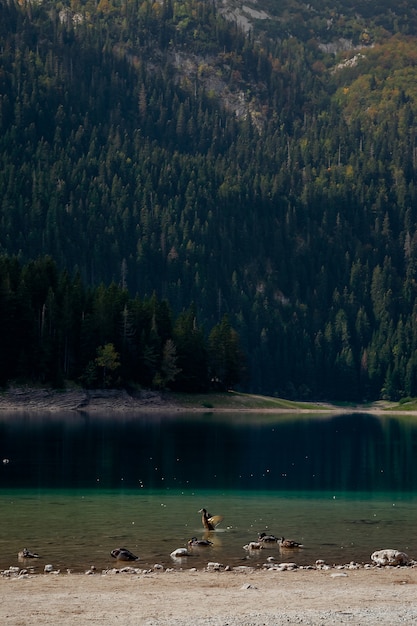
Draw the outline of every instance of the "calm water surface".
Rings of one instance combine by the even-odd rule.
[[[34,563],[40,572],[46,562],[64,570],[82,571],[93,564],[99,569],[116,565],[109,551],[124,545],[140,557],[140,568],[159,564],[196,568],[212,560],[230,564],[262,564],[269,555],[307,565],[319,558],[332,562],[367,561],[372,550],[389,547],[398,548],[417,558],[416,514],[417,510],[417,425],[411,419],[365,415],[342,415],[331,418],[275,415],[160,415],[112,418],[69,414],[36,416],[29,414],[0,415],[0,459],[9,460],[0,464],[0,568],[18,564],[17,552],[26,546],[43,557]],[[169,552],[184,545],[193,536],[204,536],[198,511],[203,506],[213,514],[222,514],[225,520],[211,537],[214,545],[199,555],[174,563]],[[303,550],[281,554],[276,546],[249,557],[242,547],[264,530],[304,542]]]

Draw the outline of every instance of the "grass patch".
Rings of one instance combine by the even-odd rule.
[[[330,405],[321,405],[314,403],[298,402],[266,396],[242,393],[232,391],[226,392],[200,394],[192,394],[176,393],[171,395],[171,400],[182,407],[191,409],[196,408],[243,410],[259,410],[264,409],[275,410],[304,410],[331,409]]]
[[[411,398],[407,397],[402,399],[397,403],[393,403],[388,407],[384,410],[390,411],[389,410],[412,411],[417,411],[417,399],[415,398]]]

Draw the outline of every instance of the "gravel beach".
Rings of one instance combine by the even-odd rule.
[[[81,624],[164,626],[279,626],[284,624],[323,625],[353,624],[357,625],[408,624],[417,623],[417,567],[396,567],[340,571],[332,568],[328,571],[302,570],[278,572],[261,570],[244,572],[166,571],[136,574],[53,574],[0,578],[0,621],[4,624],[16,626],[39,624],[50,624],[66,626]]]

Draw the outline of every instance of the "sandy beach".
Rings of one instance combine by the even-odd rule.
[[[158,626],[170,625],[175,626],[279,626],[284,624],[323,625],[353,624],[357,625],[410,624],[417,622],[417,568],[407,567],[365,569],[342,572],[334,569],[327,571],[306,570],[286,571],[211,572],[203,571],[170,571],[135,574],[50,574],[13,578],[0,578],[0,622],[12,626],[58,624],[64,626],[87,624]]]

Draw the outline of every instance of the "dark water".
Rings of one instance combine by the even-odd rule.
[[[210,560],[233,564],[262,563],[270,554],[279,559],[311,564],[319,557],[331,562],[368,561],[373,549],[398,548],[417,558],[416,518],[417,506],[417,423],[411,419],[365,415],[342,415],[331,418],[275,415],[157,415],[110,418],[69,413],[56,415],[0,415],[0,458],[8,461],[0,464],[0,569],[17,563],[17,552],[25,546],[43,555],[36,565],[39,571],[47,561],[60,568],[82,571],[94,563],[99,569],[115,565],[109,550],[123,545],[141,557],[138,566],[147,567],[157,563],[196,568]],[[204,535],[198,511],[203,506],[225,518],[211,538],[213,545],[205,553],[174,564],[169,555],[173,549],[184,546],[189,538]],[[304,542],[304,549],[282,555],[276,546],[249,557],[242,547],[264,530]]]

